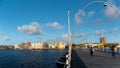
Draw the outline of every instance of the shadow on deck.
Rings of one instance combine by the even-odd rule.
[[[87,68],[85,64],[77,54],[73,49],[72,51],[71,64],[71,68]]]

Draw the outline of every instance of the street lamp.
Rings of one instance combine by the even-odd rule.
[[[68,8],[68,55],[66,55],[67,59],[66,62],[66,66],[67,64],[66,68],[70,68],[71,64],[70,66],[71,60],[72,47],[71,35],[70,26],[70,10]]]
[[[107,5],[105,1],[104,6],[105,8]]]
[[[104,7],[110,6],[120,16],[120,13],[117,10],[116,8],[113,7],[111,4],[105,1],[93,1],[88,3],[87,5],[84,6],[84,7],[81,9],[83,11],[91,5],[96,3],[102,3]],[[75,23],[74,22],[73,29],[72,29],[72,34],[73,34],[74,31],[74,28],[75,28]],[[73,36],[73,35],[72,35]],[[73,38],[73,37],[72,38]]]

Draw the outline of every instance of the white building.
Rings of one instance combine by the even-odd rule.
[[[19,44],[15,44],[14,47],[14,49],[19,49],[20,48]]]
[[[35,43],[32,43],[31,46],[32,49],[35,49]]]
[[[35,49],[43,49],[43,42],[38,42],[33,45],[35,45]]]
[[[99,45],[103,45],[99,43],[84,43],[84,44],[86,48],[89,47],[94,47]]]

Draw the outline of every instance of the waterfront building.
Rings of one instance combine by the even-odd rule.
[[[48,44],[49,48],[52,48],[52,43],[50,43]]]
[[[0,45],[0,49],[14,49],[14,46],[8,45]]]
[[[35,49],[35,43],[31,43],[31,49]]]
[[[35,44],[35,49],[43,49],[43,42],[38,42],[36,43]]]
[[[14,49],[65,49],[65,44],[61,42],[58,43],[54,42],[48,42],[50,43],[46,42],[39,42],[35,43],[27,42],[26,43],[22,42],[23,43],[14,45]]]
[[[52,42],[52,46],[53,48],[57,48],[58,44],[54,42]]]
[[[84,43],[85,48],[94,47],[102,45],[103,44],[97,43]]]
[[[34,43],[35,49],[37,49],[38,45],[37,47],[37,43]]]
[[[48,49],[49,47],[48,43],[46,42],[44,42],[43,45],[44,49]]]
[[[63,42],[59,42],[57,48],[58,49],[65,49],[65,44]]]
[[[16,43],[14,46],[14,49],[17,49],[18,47],[18,45]]]
[[[14,49],[19,49],[19,47],[20,49],[19,44],[15,44],[14,47]]]
[[[20,45],[21,50],[22,49],[26,49],[26,43],[22,42]]]
[[[27,42],[26,45],[26,47],[27,49],[31,49],[31,42]]]
[[[50,47],[53,49],[57,48],[53,45]]]
[[[105,37],[101,37],[100,39],[100,43],[103,44],[107,43],[106,40],[106,38]]]
[[[20,44],[15,44],[14,47],[14,49],[23,49],[23,46]]]

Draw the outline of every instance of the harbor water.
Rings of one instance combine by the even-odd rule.
[[[66,50],[0,50],[0,68],[57,68],[56,64],[56,60],[66,52]]]

